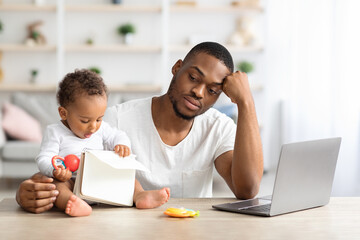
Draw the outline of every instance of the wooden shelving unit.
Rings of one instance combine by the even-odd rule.
[[[0,44],[0,51],[5,52],[55,52],[56,50],[56,46],[54,45],[31,46],[27,46],[24,44]]]
[[[162,9],[161,6],[157,6],[135,5],[121,5],[101,4],[97,4],[93,5],[69,5],[65,6],[65,10],[71,12],[133,12],[142,13],[146,12],[151,13],[160,13]]]
[[[7,53],[25,53],[36,54],[49,53],[54,54],[55,58],[57,73],[54,73],[54,82],[57,82],[64,74],[64,66],[70,53],[84,54],[87,53],[124,53],[147,54],[154,54],[160,56],[160,60],[161,72],[168,72],[169,60],[170,53],[186,53],[193,46],[186,44],[174,45],[169,42],[169,21],[173,13],[181,14],[188,13],[233,14],[254,13],[258,14],[265,10],[261,7],[243,7],[227,5],[217,6],[205,6],[204,4],[193,6],[179,6],[171,3],[167,0],[161,0],[159,5],[145,5],[148,3],[134,5],[134,4],[121,5],[113,4],[78,4],[69,1],[66,5],[63,0],[55,0],[56,4],[39,6],[31,4],[0,4],[0,12],[10,12],[11,14],[18,12],[27,12],[30,14],[34,14],[38,12],[55,14],[55,22],[54,30],[57,34],[55,44],[51,45],[37,46],[30,47],[24,44],[8,43],[0,43],[0,52]],[[160,44],[150,45],[140,45],[108,44],[104,43],[91,45],[65,43],[64,28],[65,30],[65,17],[67,13],[78,13],[85,14],[103,13],[116,14],[120,13],[141,14],[147,13],[159,15],[161,20]],[[161,92],[167,84],[169,77],[165,74],[156,78],[161,79],[154,82],[153,86],[143,85],[124,85],[114,86],[115,91],[144,92]],[[56,87],[50,84],[47,86],[41,86],[25,84],[1,84],[0,91],[53,91]],[[229,45],[227,47],[231,53],[261,53],[263,50],[263,46],[238,47]],[[251,87],[255,91],[260,91],[264,88],[259,83]],[[10,82],[5,79],[5,83]]]
[[[226,48],[231,52],[260,52],[264,50],[262,46],[254,46],[242,47],[230,45],[227,45]],[[189,51],[189,49],[193,46],[186,44],[183,45],[173,45],[169,46],[169,51],[172,52],[185,52]]]
[[[113,52],[134,53],[160,53],[161,51],[161,46],[153,46],[137,45],[133,45],[129,46],[120,44],[114,45],[88,45],[82,44],[84,45],[69,45],[65,46],[65,50],[68,52]]]
[[[175,5],[170,7],[170,11],[173,12],[182,12],[182,13],[186,12],[207,13],[217,13],[221,14],[228,13],[237,13],[235,14],[241,13],[256,12],[260,13],[263,12],[263,8],[259,6],[250,7],[250,6],[243,7],[237,6],[202,6],[204,5],[188,6]]]
[[[55,12],[56,10],[56,5],[48,5],[38,6],[30,4],[1,4],[0,2],[0,11],[13,11],[36,12]]]
[[[110,92],[117,92],[136,93],[160,93],[161,91],[161,86],[157,85],[152,85],[134,84],[130,84],[126,85],[109,85],[108,88]]]
[[[57,86],[58,85],[52,84],[27,84],[17,83],[19,84],[13,83],[15,84],[0,84],[0,92],[56,92]],[[110,92],[120,92],[129,93],[160,93],[161,91],[161,86],[157,85],[130,84],[132,85],[108,85],[108,88]]]
[[[27,84],[17,83],[19,84],[14,83],[12,84],[0,84],[0,92],[55,92],[56,90],[56,85],[54,84],[41,85],[39,84]]]
[[[57,87],[55,84],[49,84],[45,85],[41,84],[24,84],[20,83],[16,84],[17,83],[11,84],[0,84],[0,92],[15,92],[19,91],[24,92],[55,92]],[[108,88],[110,92],[116,92],[137,93],[161,93],[161,85],[153,85],[133,84],[129,84],[127,85],[109,85]],[[251,84],[251,90],[254,92],[258,92],[263,90],[263,86],[256,84]]]

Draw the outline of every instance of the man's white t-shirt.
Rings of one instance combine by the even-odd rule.
[[[64,157],[70,154],[76,154],[80,159],[81,152],[86,149],[103,150],[113,150],[116,145],[119,144],[125,145],[131,148],[130,140],[125,133],[113,128],[103,120],[100,127],[90,138],[82,139],[78,137],[68,128],[61,122],[47,126],[42,140],[40,154],[35,158],[40,172],[52,178],[54,169],[51,162],[52,157],[56,155]],[[73,176],[77,175],[73,172]]]
[[[172,197],[181,198],[212,197],[212,180],[214,164],[214,160],[222,154],[228,151],[233,150],[236,132],[236,126],[232,119],[212,108],[207,111],[203,114],[195,117],[193,125],[188,135],[179,143],[175,146],[170,146],[164,143],[160,137],[154,124],[151,111],[152,98],[145,98],[127,102],[108,108],[105,117],[106,121],[111,125],[116,127],[121,130],[125,131],[131,140],[133,153],[137,156],[137,160],[144,164],[151,172],[147,172],[137,171],[136,176],[144,189],[149,190],[159,189],[163,187],[170,187]]]

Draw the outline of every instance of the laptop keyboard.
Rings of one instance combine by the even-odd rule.
[[[259,212],[269,212],[270,210],[270,208],[271,204],[265,204],[267,205],[263,205],[251,207],[250,207],[245,210],[249,210]]]

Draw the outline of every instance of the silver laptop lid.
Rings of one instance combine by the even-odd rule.
[[[270,213],[271,216],[324,205],[328,203],[330,198],[334,176],[341,140],[341,138],[332,138],[303,142],[284,144],[282,147],[273,191],[272,202]]]

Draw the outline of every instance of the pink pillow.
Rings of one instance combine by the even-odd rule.
[[[41,142],[42,138],[42,133],[40,123],[34,118],[17,106],[10,103],[3,103],[3,109],[2,127],[7,134],[11,137],[15,139],[29,141],[37,142]]]

